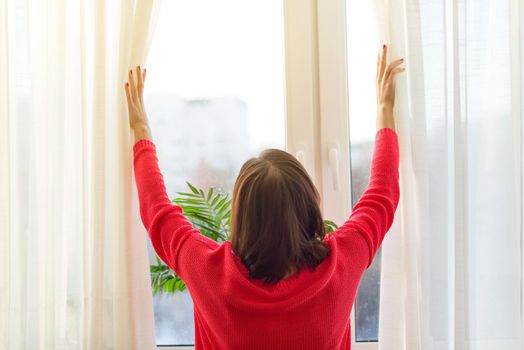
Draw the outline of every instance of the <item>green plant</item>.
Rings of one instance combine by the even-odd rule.
[[[197,229],[204,235],[220,243],[227,240],[230,228],[231,212],[231,200],[229,194],[218,191],[213,187],[209,188],[207,192],[197,188],[187,181],[189,192],[177,192],[180,197],[174,199],[173,202],[182,208],[184,214],[193,225]],[[185,283],[166,265],[156,256],[157,265],[151,265],[150,268],[152,288],[154,295],[161,292],[172,294],[178,291],[184,291],[186,287]],[[324,225],[327,233],[331,233],[338,227],[333,221],[325,220]]]

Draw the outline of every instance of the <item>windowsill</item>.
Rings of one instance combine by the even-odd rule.
[[[356,349],[356,350],[360,349],[365,350],[374,350],[378,349],[378,343],[376,342],[368,342],[370,343],[362,342],[352,343],[352,349]],[[157,350],[194,350],[194,346],[157,346]]]

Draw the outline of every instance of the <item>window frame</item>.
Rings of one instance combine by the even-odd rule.
[[[323,198],[323,215],[341,224],[347,219],[351,210],[351,195],[349,119],[347,73],[346,0],[319,1],[315,0],[283,0],[285,69],[285,86],[286,150],[297,157],[309,173]],[[378,342],[356,342],[355,334],[355,306],[351,313],[352,350],[378,350]],[[160,350],[193,350],[194,346],[156,346]]]
[[[350,125],[348,76],[346,0],[331,0],[329,1],[315,1],[317,5],[318,62],[320,118],[321,142],[321,155],[323,212],[325,216],[340,224],[347,220],[352,209],[352,193],[350,151]],[[379,342],[356,342],[356,322],[355,315],[356,308],[354,303],[350,317],[351,327],[351,348],[355,350],[378,350]]]

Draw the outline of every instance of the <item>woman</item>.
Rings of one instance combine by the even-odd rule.
[[[143,103],[143,90],[146,71],[137,67],[135,72],[129,70],[129,80],[125,86],[131,127],[134,133],[134,169],[140,204],[140,214],[158,256],[184,280],[194,303],[195,349],[349,349],[351,344],[350,314],[358,286],[363,273],[369,266],[393,220],[399,199],[399,153],[393,113],[396,74],[405,70],[401,67],[402,59],[386,64],[387,48],[384,44],[379,53],[377,65],[377,130],[369,184],[347,221],[332,234],[326,235],[319,205],[320,197],[306,171],[298,161],[286,152],[272,149],[262,152],[259,157],[249,159],[242,167],[233,189],[231,233],[230,240],[220,244],[200,234],[183,215],[181,208],[173,204],[167,195]]]

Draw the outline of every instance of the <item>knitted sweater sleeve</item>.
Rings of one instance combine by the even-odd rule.
[[[361,246],[367,247],[367,252],[360,251],[358,255],[363,259],[366,268],[370,266],[376,253],[393,222],[395,212],[400,198],[399,179],[399,155],[398,136],[392,128],[380,128],[376,134],[370,172],[370,179],[366,189],[353,209],[349,218],[333,235],[340,241],[345,241],[349,244],[354,244],[356,240],[360,240]]]
[[[135,180],[138,193],[141,218],[151,240],[153,247],[159,258],[167,264],[180,277],[186,282],[185,277],[191,273],[189,269],[198,267],[199,258],[208,251],[217,247],[218,243],[202,235],[184,216],[180,207],[171,202],[167,195],[163,177],[160,171],[158,161],[155,144],[149,140],[143,139],[136,142],[133,147]]]

